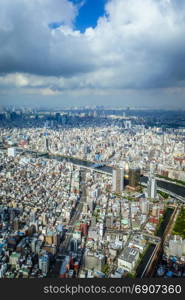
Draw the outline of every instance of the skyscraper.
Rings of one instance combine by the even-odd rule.
[[[140,181],[140,169],[136,167],[134,169],[134,167],[130,169],[129,170],[129,186],[133,187],[137,187]]]
[[[78,250],[78,240],[76,239],[72,239],[70,242],[70,250],[73,252],[77,252]]]
[[[148,181],[147,186],[148,197],[154,199],[156,198],[157,194],[157,185],[155,177],[151,177],[153,176],[149,177]]]
[[[49,258],[48,254],[45,254],[39,257],[39,268],[42,272],[43,274],[47,274],[49,270]]]
[[[117,193],[121,193],[123,191],[124,187],[124,169],[122,168],[116,168],[118,169],[114,169],[113,172],[112,188],[112,191]]]
[[[126,120],[124,123],[125,127],[125,129],[131,129],[132,125],[131,121],[130,120]]]
[[[16,149],[14,147],[10,147],[9,149],[8,147],[8,156],[11,157],[15,157],[16,155]]]
[[[49,151],[49,141],[47,137],[45,139],[45,147],[46,151]]]

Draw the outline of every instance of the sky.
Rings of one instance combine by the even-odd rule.
[[[161,108],[185,108],[185,0],[31,0],[0,0],[0,106],[13,105],[44,106],[52,107],[77,106],[85,105],[130,106]]]

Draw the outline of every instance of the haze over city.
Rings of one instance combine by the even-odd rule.
[[[146,106],[154,108],[170,108],[177,109],[185,107],[184,95],[185,87],[185,41],[184,37],[185,27],[185,1],[181,0],[84,0],[35,0],[31,1],[19,0],[1,0],[0,5],[0,105],[24,105],[33,106],[37,105],[52,106],[85,105]]]

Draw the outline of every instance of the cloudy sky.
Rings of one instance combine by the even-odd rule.
[[[0,0],[0,105],[12,104],[37,105],[50,105],[55,106],[99,104],[110,105],[130,105],[141,106],[185,108],[185,0],[12,0]]]

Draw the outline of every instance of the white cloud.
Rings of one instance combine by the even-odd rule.
[[[110,0],[106,6],[106,16],[100,17],[96,28],[88,28],[83,34],[74,29],[74,21],[78,11],[78,7],[66,0],[34,0],[30,1],[24,0],[0,0],[0,41],[1,45],[0,52],[0,70],[1,74],[0,81],[1,88],[14,87],[27,89],[29,93],[33,88],[33,93],[37,88],[38,94],[53,95],[57,93],[61,93],[66,90],[72,93],[77,90],[79,95],[84,88],[85,93],[99,90],[101,94],[105,88],[110,91],[124,89],[142,89],[178,86],[180,81],[184,86],[185,72],[185,55],[184,51],[185,43],[184,35],[185,31],[185,0]],[[55,30],[50,30],[47,25],[52,22],[64,22],[63,26]]]

